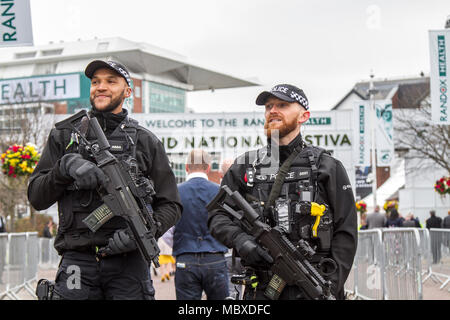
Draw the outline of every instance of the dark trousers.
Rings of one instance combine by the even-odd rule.
[[[71,300],[99,300],[103,299],[114,300],[154,300],[154,296],[155,292],[153,287],[149,268],[137,250],[135,251],[103,258],[97,260],[94,253],[71,251],[64,252],[55,280],[55,291],[61,298]]]
[[[432,253],[433,264],[437,264],[440,262],[441,258],[441,248],[443,237],[444,234],[440,232],[430,232],[431,249]]]
[[[202,291],[205,291],[208,300],[224,300],[228,295],[228,278],[227,265],[223,254],[215,253],[186,253],[177,256],[176,261],[175,284],[177,300],[200,300],[202,295]]]

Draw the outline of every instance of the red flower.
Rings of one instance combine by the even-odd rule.
[[[450,188],[450,179],[448,179],[446,183],[448,187],[449,186]]]

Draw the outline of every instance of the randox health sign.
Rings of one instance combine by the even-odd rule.
[[[0,0],[0,47],[17,46],[29,46],[33,45],[33,40],[30,5],[29,0]]]
[[[432,113],[432,122],[438,124],[442,124],[446,125],[450,124],[448,92],[449,76],[448,78],[449,63],[448,58],[450,54],[450,29],[444,29],[446,30],[431,31],[429,32],[430,48],[430,57],[431,61],[430,70],[430,90]]]

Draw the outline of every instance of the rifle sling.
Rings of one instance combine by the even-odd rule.
[[[266,201],[265,210],[267,210],[274,205],[275,201],[279,196],[281,192],[285,177],[287,174],[294,160],[303,148],[303,144],[299,144],[301,145],[297,146],[287,159],[283,163],[279,170],[275,181],[273,185],[267,202]]]

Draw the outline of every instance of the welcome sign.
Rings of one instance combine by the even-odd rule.
[[[438,124],[442,124],[446,125],[450,124],[450,120],[449,97],[448,88],[450,80],[449,76],[450,68],[450,29],[445,30],[429,31],[430,53],[430,58],[431,62],[430,69],[430,91],[432,111],[432,122]]]
[[[163,144],[166,152],[173,154],[182,154],[194,148],[201,148],[209,152],[220,153],[222,157],[230,157],[234,158],[247,151],[258,149],[267,144],[267,139],[264,133],[264,126],[265,120],[263,112],[238,112],[236,113],[165,113],[145,114],[135,113],[130,116],[139,121],[140,125],[156,134]],[[353,140],[351,114],[351,110],[342,111],[316,112],[304,126],[303,137],[307,143],[324,148],[333,152],[333,155],[340,159],[348,169],[352,166],[352,156]]]

